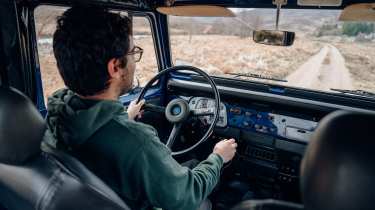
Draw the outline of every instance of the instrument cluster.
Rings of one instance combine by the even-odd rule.
[[[199,118],[201,120],[207,124],[211,124],[213,121],[214,114],[215,110],[215,100],[213,99],[202,97],[193,97],[189,102],[189,107],[192,112],[196,115],[200,115]],[[227,119],[227,111],[226,106],[225,104],[221,102],[220,107],[219,119],[216,125],[218,127],[223,127],[221,128],[227,127],[228,120]]]

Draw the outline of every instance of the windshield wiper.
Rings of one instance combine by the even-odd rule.
[[[276,81],[281,82],[288,82],[288,81],[284,79],[276,78],[268,76],[260,75],[261,74],[247,73],[225,73],[229,75],[233,75],[237,76],[233,78],[242,77],[248,77],[260,79]]]
[[[359,96],[363,96],[368,97],[375,98],[375,93],[363,90],[355,90],[341,89],[337,89],[331,88],[330,90],[336,91],[342,93],[346,94],[350,94]]]

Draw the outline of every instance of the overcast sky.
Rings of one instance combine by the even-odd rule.
[[[255,9],[252,8],[230,8],[230,10],[236,13],[244,11],[250,11]]]

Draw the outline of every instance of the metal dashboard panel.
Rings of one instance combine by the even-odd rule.
[[[298,141],[307,143],[310,139],[314,131],[318,124],[317,122],[284,115],[267,112],[235,105],[221,103],[220,108],[220,117],[216,127],[230,127],[239,128],[245,131],[251,131],[264,134]],[[199,119],[209,124],[212,123],[215,103],[213,99],[202,97],[192,97],[189,101],[190,109],[195,112],[211,114],[212,115],[200,116]]]
[[[237,106],[228,105],[228,125],[234,127],[240,128],[246,130],[253,131],[266,134],[285,138],[304,142],[308,142],[310,138],[318,123],[313,121],[272,113],[260,111],[253,109],[248,109]]]
[[[273,119],[273,123],[277,128],[277,135],[289,139],[297,140],[302,141],[307,143],[310,139],[310,138],[318,124],[317,122],[301,119],[282,115],[274,114],[269,114],[270,117],[271,115]]]

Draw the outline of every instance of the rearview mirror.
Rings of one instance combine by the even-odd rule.
[[[286,31],[272,30],[257,30],[253,31],[253,38],[254,42],[262,44],[280,46],[290,46],[294,43],[295,33],[293,32]]]

